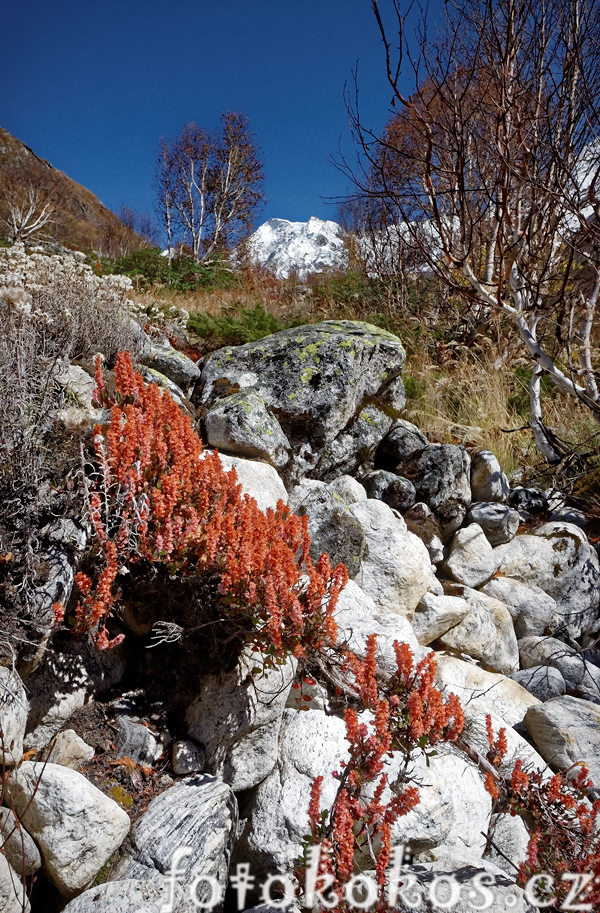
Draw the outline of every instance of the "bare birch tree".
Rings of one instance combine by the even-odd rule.
[[[222,114],[220,134],[213,136],[194,124],[187,124],[179,137],[171,143],[162,142],[158,158],[157,181],[159,192],[159,209],[167,235],[170,251],[175,231],[180,231],[192,249],[194,258],[200,260],[237,242],[250,227],[254,213],[263,199],[262,188],[263,171],[245,115],[236,113]]]
[[[550,463],[560,459],[559,446],[542,420],[540,377],[546,373],[561,391],[579,398],[600,422],[599,371],[593,356],[593,328],[600,287],[600,37],[598,0],[466,0],[446,4],[446,26],[441,36],[431,42],[424,23],[418,56],[410,55],[405,40],[405,16],[398,0],[371,3],[384,46],[388,81],[392,89],[395,111],[382,136],[367,130],[356,107],[351,108],[352,124],[366,168],[353,176],[360,195],[375,198],[388,209],[390,222],[404,223],[404,233],[437,273],[472,305],[484,312],[502,312],[516,331],[533,364],[530,388],[531,425],[538,448]],[[415,91],[407,96],[401,86],[402,67],[407,63],[414,77]]]

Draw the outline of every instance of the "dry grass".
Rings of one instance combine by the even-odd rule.
[[[527,473],[539,467],[541,460],[528,425],[527,409],[528,397],[525,359],[502,365],[499,351],[491,347],[475,353],[460,349],[456,356],[442,364],[426,349],[409,358],[405,371],[408,398],[405,416],[434,441],[459,443],[475,449],[486,448],[496,454],[504,470],[512,477],[519,471]],[[569,397],[557,393],[548,386],[543,395],[544,421],[560,439],[575,447],[600,433],[590,411]]]

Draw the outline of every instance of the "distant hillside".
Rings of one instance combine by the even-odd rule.
[[[122,223],[117,216],[101,203],[95,195],[41,158],[22,142],[0,127],[0,237],[11,237],[11,209],[19,208],[25,214],[34,202],[37,213],[41,213],[46,205],[50,218],[36,236],[56,241],[68,247],[83,250],[93,249],[110,256],[117,256],[146,245],[141,237]]]

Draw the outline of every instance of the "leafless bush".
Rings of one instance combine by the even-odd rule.
[[[67,433],[56,419],[65,394],[56,379],[74,359],[89,359],[99,351],[110,365],[119,350],[127,349],[136,355],[144,337],[131,315],[132,306],[126,296],[130,286],[129,280],[121,276],[97,277],[85,263],[82,254],[48,255],[38,248],[28,252],[22,244],[0,251],[0,426],[0,557],[18,554],[18,567],[24,583],[33,570],[36,535],[42,508],[40,492],[43,481],[53,491],[60,489],[69,460],[80,450],[70,431],[70,457],[65,452]]]

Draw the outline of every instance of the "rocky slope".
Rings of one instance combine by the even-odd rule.
[[[435,654],[437,687],[460,697],[466,717],[461,742],[440,743],[431,758],[415,751],[410,772],[419,789],[421,802],[392,826],[392,846],[408,845],[413,856],[409,871],[431,911],[435,879],[442,874],[463,892],[457,911],[470,910],[467,892],[484,872],[491,880],[490,911],[533,909],[515,880],[514,866],[525,858],[529,833],[521,818],[495,814],[484,784],[488,713],[495,731],[506,729],[506,751],[497,768],[510,774],[517,759],[544,774],[584,761],[600,783],[600,669],[593,643],[600,629],[600,562],[584,531],[585,519],[538,491],[511,487],[493,453],[432,442],[402,417],[404,349],[399,339],[368,324],[330,320],[210,354],[199,367],[162,342],[148,341],[139,358],[146,376],[171,391],[196,422],[209,448],[218,447],[226,469],[234,468],[242,488],[265,512],[282,500],[308,519],[313,559],[324,551],[346,564],[350,578],[336,607],[338,638],[360,658],[367,654],[369,635],[377,634],[376,668],[382,680],[395,674],[395,641],[408,645],[416,660]],[[349,747],[337,682],[325,663],[308,678],[294,657],[259,674],[259,659],[248,645],[228,664],[217,665],[215,643],[207,632],[174,636],[168,625],[175,615],[194,619],[194,594],[159,576],[135,584],[135,597],[119,614],[125,640],[109,652],[57,630],[47,612],[32,627],[40,647],[33,663],[0,666],[0,720],[6,776],[0,832],[13,833],[15,814],[23,825],[23,842],[5,841],[0,860],[0,896],[8,913],[21,911],[20,884],[39,872],[34,911],[46,895],[65,913],[156,912],[171,899],[176,913],[189,912],[200,881],[221,902],[229,874],[248,864],[257,879],[292,871],[308,828],[310,785],[321,776],[323,807],[334,802]],[[89,531],[76,517],[55,521],[40,533],[41,541],[53,544],[48,573],[67,604]],[[99,415],[78,365],[69,368],[64,379],[82,427]],[[393,791],[401,760],[394,751],[383,763]],[[183,850],[178,878],[167,877],[176,852]],[[250,892],[241,908],[257,903],[261,896]],[[101,870],[106,883],[88,887]],[[494,820],[493,844],[485,839]]]
[[[118,255],[124,249],[137,249],[145,244],[136,233],[125,227],[115,214],[102,204],[92,192],[74,181],[49,163],[5,129],[0,127],[0,231],[0,238],[6,233],[3,223],[7,215],[7,200],[11,199],[22,200],[29,187],[39,191],[39,200],[43,203],[48,201],[52,209],[52,220],[44,227],[44,237],[73,248],[86,251],[92,249],[109,254]]]

